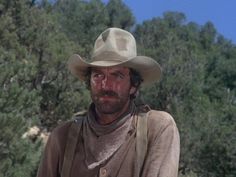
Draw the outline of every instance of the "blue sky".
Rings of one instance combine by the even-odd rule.
[[[192,21],[200,25],[204,25],[207,21],[211,21],[214,25],[218,33],[222,34],[226,38],[230,40],[236,45],[236,0],[124,0],[124,2],[131,10],[136,19],[137,23],[141,23],[144,20],[148,20],[154,17],[160,17],[164,14],[162,13],[168,11],[172,11],[183,12],[186,16],[187,22]]]

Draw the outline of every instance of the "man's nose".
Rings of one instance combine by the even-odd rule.
[[[102,89],[106,90],[110,90],[111,89],[113,84],[112,85],[112,80],[108,77],[110,76],[105,76],[103,80],[102,81]]]

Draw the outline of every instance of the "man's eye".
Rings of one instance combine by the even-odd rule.
[[[102,78],[103,76],[103,74],[97,73],[93,73],[92,76],[94,78]]]
[[[118,76],[120,79],[124,79],[124,75],[120,74],[118,74]]]
[[[119,73],[117,73],[113,75],[115,76],[113,77],[120,79],[124,79],[124,75]]]

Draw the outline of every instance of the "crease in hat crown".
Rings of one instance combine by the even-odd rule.
[[[117,61],[122,62],[135,57],[137,56],[136,43],[135,39],[134,38],[129,32],[116,28],[110,28],[106,30],[96,39],[95,43],[92,58],[93,61]],[[103,57],[105,56],[110,56],[108,57]]]
[[[68,62],[68,67],[72,74],[76,76],[81,80],[86,81],[86,75],[88,68],[93,67],[102,67],[121,66],[135,69],[137,71],[140,73],[144,81],[142,82],[145,84],[154,82],[160,80],[161,74],[161,68],[159,64],[153,59],[149,57],[143,56],[137,56],[136,41],[132,34],[122,29],[116,28],[109,28],[101,33],[98,37],[95,42],[93,51],[91,59],[91,62],[85,61],[80,55],[76,54],[71,56]]]

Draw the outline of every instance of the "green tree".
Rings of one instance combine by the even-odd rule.
[[[235,56],[235,46],[221,38],[216,39],[218,35],[212,23],[208,22],[202,27],[192,22],[186,23],[185,15],[173,12],[169,13],[167,11],[162,18],[155,18],[140,25],[138,25],[134,33],[136,37],[141,54],[151,56],[159,62],[163,69],[163,77],[160,83],[148,88],[143,88],[140,99],[150,103],[151,107],[157,109],[165,110],[171,113],[174,117],[180,130],[181,140],[181,148],[180,171],[181,175],[204,176],[233,176],[235,173],[235,167],[231,165],[235,163],[235,148],[234,133],[236,128],[234,123],[235,119],[235,87],[234,83],[235,73],[234,67],[236,63]]]
[[[59,13],[58,14],[58,20],[62,27],[62,29],[69,38],[77,44],[79,50],[78,52],[83,56],[89,59],[91,57],[91,53],[93,46],[94,41],[97,37],[97,35],[107,28],[107,25],[109,18],[104,4],[99,0],[84,1],[80,0],[58,0],[54,6],[55,12]]]
[[[118,27],[124,29],[129,30],[134,26],[135,22],[135,18],[132,13],[130,9],[121,1],[123,0],[111,0],[107,3],[106,8],[108,12],[109,18],[108,26],[111,27]]]
[[[0,118],[1,122],[0,127],[0,177],[8,177],[22,176],[29,177],[35,174],[41,150],[40,147],[40,142],[32,143],[30,140],[22,138],[23,133],[31,126],[37,123],[39,111],[38,106],[40,99],[39,91],[33,88],[31,83],[31,79],[35,73],[35,66],[27,52],[27,47],[22,45],[23,37],[23,33],[19,34],[22,29],[22,24],[26,22],[27,16],[32,9],[31,9],[29,1],[1,1],[0,5],[0,73],[1,71],[0,82],[1,89],[0,96]]]
[[[61,121],[69,120],[74,112],[87,109],[90,101],[89,94],[84,85],[71,75],[67,68],[67,62],[70,54],[77,53],[90,59],[94,41],[99,33],[108,27],[119,27],[130,31],[133,26],[134,35],[137,40],[139,54],[153,57],[160,63],[163,69],[163,76],[160,83],[141,89],[140,101],[147,102],[153,108],[167,111],[171,113],[175,119],[180,130],[181,142],[180,176],[185,177],[205,176],[228,177],[235,176],[236,172],[235,164],[236,160],[235,137],[236,91],[235,86],[236,46],[219,34],[212,23],[208,22],[202,26],[192,22],[187,22],[185,14],[176,12],[167,12],[161,17],[146,21],[134,27],[135,21],[131,11],[121,0],[112,0],[105,4],[99,0],[84,1],[80,0],[59,0],[52,4],[48,1],[20,0],[12,1],[0,0],[0,84],[1,88],[0,97],[0,177],[11,176],[22,176],[26,177],[35,176],[42,148],[39,139],[25,139],[21,136],[32,126],[37,125],[42,129],[50,131]]]

